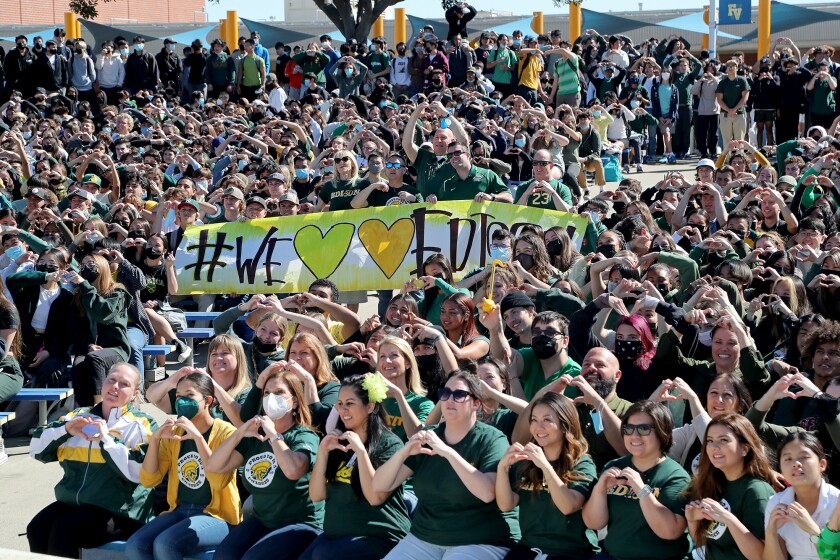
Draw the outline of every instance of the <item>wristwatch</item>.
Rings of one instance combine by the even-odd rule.
[[[648,485],[646,484],[638,494],[638,498],[640,499],[644,497],[649,494],[653,494],[653,489]]]
[[[285,441],[284,435],[282,433],[278,432],[279,433],[276,433],[273,439],[279,441]]]
[[[809,535],[809,538],[810,542],[814,544],[815,546],[818,545],[820,537],[820,534],[816,534],[818,535]]]

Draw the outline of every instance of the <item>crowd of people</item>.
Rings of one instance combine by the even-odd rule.
[[[67,557],[121,539],[128,558],[170,560],[213,549],[216,559],[448,559],[840,559],[840,297],[840,233],[838,227],[840,140],[835,92],[838,69],[829,45],[802,52],[783,37],[752,67],[740,52],[716,61],[677,36],[640,42],[587,30],[571,43],[556,30],[544,35],[465,34],[475,7],[448,1],[446,29],[427,28],[393,47],[382,37],[333,45],[329,37],[294,48],[278,43],[273,57],[255,32],[235,45],[192,43],[182,54],[172,39],[154,56],[141,37],[106,40],[97,56],[83,40],[19,38],[4,60],[4,104],[0,109],[0,281],[0,403],[28,386],[72,386],[78,408],[33,434],[30,455],[64,469],[54,501],[30,521],[25,531],[32,551]],[[522,205],[586,215],[590,225],[579,249],[562,226],[495,227],[486,251],[494,265],[462,272],[441,253],[430,253],[401,290],[378,290],[378,313],[358,315],[369,293],[346,290],[324,277],[299,294],[180,294],[173,259],[186,229],[208,224],[450,200]],[[220,310],[202,367],[183,367],[145,388],[142,347],[168,343],[177,362],[192,352],[176,335],[185,325],[183,309]],[[616,158],[626,172],[691,160],[695,174],[667,171],[651,189],[630,177],[605,190],[604,163]],[[141,399],[169,416],[161,425],[137,406]]]

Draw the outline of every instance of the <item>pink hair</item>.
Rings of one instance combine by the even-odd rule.
[[[621,316],[615,328],[621,325],[629,325],[636,331],[640,338],[642,345],[642,352],[633,364],[645,371],[651,366],[652,360],[656,352],[655,340],[650,330],[647,320],[641,315],[636,314],[628,316]]]

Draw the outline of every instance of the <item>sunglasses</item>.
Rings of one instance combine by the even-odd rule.
[[[637,432],[639,436],[647,436],[651,434],[653,427],[651,424],[640,424],[636,425],[630,424],[626,424],[622,426],[622,434],[626,436],[630,436]]]
[[[388,169],[399,169],[402,167],[402,163],[398,162],[387,162],[384,166]]]
[[[537,328],[532,328],[532,336],[538,336],[542,335],[547,336],[550,338],[555,338],[553,337],[563,334],[559,331],[554,329],[550,329],[544,330]]]
[[[459,157],[465,154],[466,153],[462,150],[457,150],[447,154],[447,157],[450,159],[454,158]]]
[[[466,401],[471,395],[470,391],[460,390],[451,390],[446,387],[442,387],[438,389],[438,396],[440,401],[446,401],[451,398],[457,403],[462,403]]]
[[[548,161],[532,161],[532,165],[534,166],[543,167],[551,165],[552,162]]]
[[[345,163],[343,162],[348,162],[352,159],[348,156],[344,156],[346,157],[339,158],[335,158],[335,161]]]

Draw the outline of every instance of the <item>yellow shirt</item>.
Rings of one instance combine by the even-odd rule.
[[[530,89],[539,90],[539,76],[544,66],[542,56],[530,53],[520,59],[519,64],[519,84]]]

